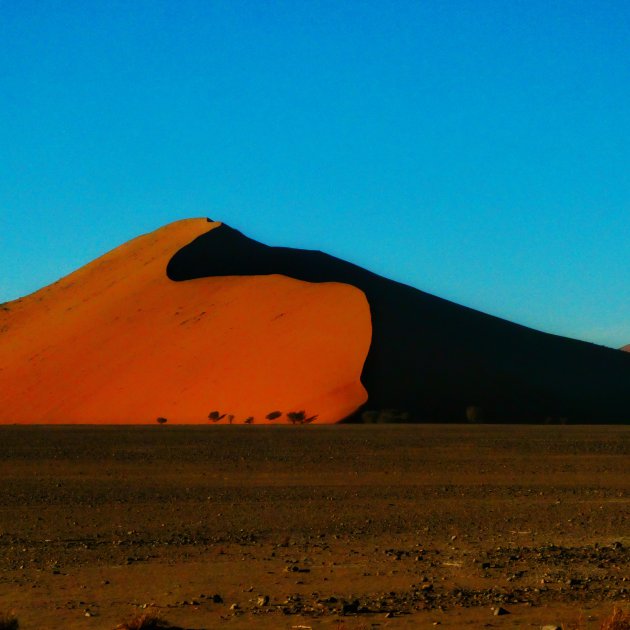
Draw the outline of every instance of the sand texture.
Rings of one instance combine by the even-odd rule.
[[[360,290],[340,283],[310,283],[278,275],[205,278],[174,283],[166,274],[166,265],[175,252],[197,236],[219,226],[201,219],[177,222],[123,245],[56,283],[18,301],[5,304],[0,314],[0,423],[148,423],[165,416],[169,423],[207,423],[209,412],[219,411],[224,423],[232,415],[234,424],[246,421],[270,423],[265,416],[276,409],[284,414],[272,422],[288,422],[286,412],[304,410],[315,423],[335,422],[356,410],[368,397],[359,379],[370,342],[371,329],[368,303]]]

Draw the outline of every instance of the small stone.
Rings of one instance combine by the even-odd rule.
[[[223,598],[218,594],[214,594],[212,597],[213,604],[214,603],[223,603]]]
[[[349,603],[344,603],[342,607],[342,614],[344,615],[349,614],[353,614],[358,612],[359,606],[360,604],[358,600],[354,600],[353,602]]]
[[[561,627],[554,624],[550,624],[552,625],[545,625],[541,627],[541,630],[562,630]]]
[[[235,611],[240,609],[240,607],[238,603],[234,603],[230,606],[230,610]]]
[[[494,609],[494,616],[498,616],[510,614],[509,611],[502,607],[496,607],[498,608]]]
[[[263,606],[267,606],[269,603],[270,599],[268,595],[262,595],[257,598],[257,605],[261,607]]]

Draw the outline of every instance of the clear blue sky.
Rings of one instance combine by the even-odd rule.
[[[32,292],[132,237],[179,218],[204,215],[221,220],[266,243],[321,249],[440,296],[540,329],[613,346],[630,343],[630,3],[625,0],[561,1],[294,1],[58,1],[0,0],[0,302]]]

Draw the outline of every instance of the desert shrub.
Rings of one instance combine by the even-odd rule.
[[[475,405],[469,405],[466,409],[466,418],[469,423],[477,423],[483,421],[484,415],[482,407]]]
[[[245,424],[253,424],[254,422],[254,417],[250,416],[251,417],[247,417],[244,421]]]
[[[375,410],[369,410],[362,412],[361,417],[362,422],[368,424],[376,423],[378,420],[379,412]]]
[[[19,630],[19,624],[18,620],[13,614],[0,612],[0,630]]]
[[[599,630],[630,630],[630,612],[626,612],[619,608],[615,607],[611,615],[607,618],[603,620]]]
[[[266,419],[269,420],[273,420],[279,418],[282,414],[282,412],[280,411],[273,411],[266,415]]]
[[[226,414],[222,414],[221,415],[219,411],[213,411],[208,415],[208,419],[214,422],[216,422],[220,420],[225,417]]]
[[[175,630],[173,626],[160,616],[152,613],[143,613],[143,614],[136,616],[125,622],[117,626],[115,630],[169,630],[167,629]]]
[[[384,409],[380,410],[368,410],[363,412],[361,416],[362,422],[370,424],[373,423],[405,423],[410,421],[411,417],[410,412],[393,409]]]
[[[295,411],[286,413],[287,417],[292,424],[302,424],[306,418],[306,412],[303,410],[299,411]]]
[[[162,425],[168,422],[168,419],[163,417],[158,417],[156,420],[156,422],[160,425]]]

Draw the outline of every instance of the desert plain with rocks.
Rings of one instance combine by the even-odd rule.
[[[630,591],[630,486],[627,473],[630,450],[630,429],[620,426],[389,425],[279,426],[1,426],[0,436],[0,610],[13,610],[23,629],[111,629],[129,617],[152,610],[177,627],[198,630],[214,628],[328,628],[341,629],[432,628],[596,628],[615,606],[627,607]]]

